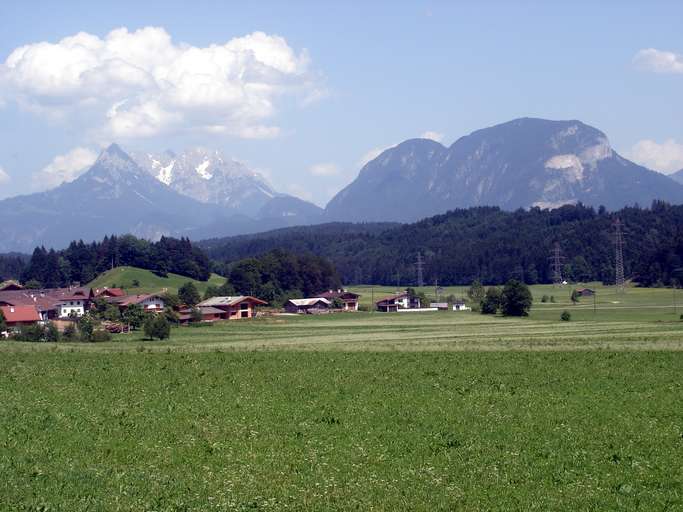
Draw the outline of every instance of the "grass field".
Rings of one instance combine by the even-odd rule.
[[[591,299],[571,307],[567,288],[555,304],[536,303],[529,318],[518,319],[449,312],[388,314],[374,313],[271,317],[173,329],[171,340],[149,342],[136,332],[105,344],[0,342],[0,510],[133,510],[178,511],[233,510],[524,510],[683,510],[683,380],[683,324],[672,309],[673,290],[630,289],[622,296],[598,287],[597,310],[594,314]],[[563,309],[571,310],[574,321],[559,321]],[[538,299],[545,288],[532,288]]]
[[[675,352],[590,352],[565,353],[481,352],[450,353],[252,352],[228,353],[10,353],[0,358],[0,510],[141,510],[170,511],[243,510],[681,510],[683,506],[683,410],[680,406],[683,354]]]
[[[205,282],[194,280],[186,277],[171,273],[165,278],[156,275],[152,272],[134,267],[123,266],[115,268],[100,275],[93,281],[87,284],[92,288],[111,287],[119,287],[132,294],[157,292],[166,289],[171,293],[177,293],[178,288],[189,281],[193,282],[202,295],[209,285],[214,285],[219,286],[225,282],[224,278],[216,274],[212,274],[209,280]],[[135,280],[139,282],[139,286],[132,286]]]

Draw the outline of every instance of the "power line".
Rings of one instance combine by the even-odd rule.
[[[553,276],[553,283],[556,287],[563,284],[562,271],[562,262],[564,259],[561,252],[561,248],[559,242],[555,242],[551,255],[549,258],[551,261],[551,268]]]
[[[421,252],[418,252],[417,257],[416,265],[417,273],[417,283],[418,287],[420,287],[424,286],[423,271],[424,262],[422,258]]]
[[[615,232],[614,236],[615,236],[614,242],[615,246],[615,283],[617,291],[622,294],[625,290],[624,263],[623,262],[623,250],[624,242],[621,219],[616,218],[614,222]]]

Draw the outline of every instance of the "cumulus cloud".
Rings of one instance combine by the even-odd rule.
[[[683,169],[683,144],[677,142],[673,139],[668,139],[661,143],[648,139],[637,142],[628,153],[629,158],[639,164],[666,174],[674,172]]]
[[[315,176],[323,176],[325,177],[330,176],[334,176],[340,174],[341,170],[336,164],[332,163],[321,163],[313,165],[309,169],[309,173]]]
[[[73,181],[91,166],[97,158],[97,153],[87,148],[77,147],[62,155],[58,155],[45,167],[33,175],[33,186],[35,190],[46,190],[57,186],[65,182]]]
[[[62,117],[86,113],[97,118],[102,138],[146,137],[179,130],[221,133],[247,138],[275,137],[280,131],[272,122],[278,102],[285,94],[314,99],[323,93],[310,69],[310,60],[306,51],[295,52],[283,37],[257,32],[201,48],[174,41],[162,27],[146,27],[132,32],[125,28],[113,30],[103,38],[83,32],[64,38],[56,43],[40,42],[16,48],[0,66],[0,101],[15,101],[22,107],[51,116]]]
[[[11,179],[11,178],[8,173],[4,170],[2,166],[0,166],[0,185],[2,185],[8,183]]]
[[[442,142],[445,136],[443,133],[441,133],[433,131],[425,131],[419,138],[430,139],[440,143]]]
[[[644,49],[637,52],[633,59],[634,64],[639,70],[648,71],[659,73],[683,73],[683,55],[677,54],[673,52],[659,50],[652,48]]]

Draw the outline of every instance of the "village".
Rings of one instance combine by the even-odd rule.
[[[361,295],[344,289],[326,290],[313,297],[288,299],[282,308],[269,307],[268,302],[257,297],[246,295],[208,297],[195,304],[184,304],[170,299],[166,289],[155,293],[128,294],[122,288],[114,287],[95,288],[76,285],[64,288],[30,289],[13,280],[0,283],[0,309],[7,329],[0,333],[5,338],[14,336],[22,327],[52,324],[61,333],[78,323],[81,318],[95,312],[99,305],[104,304],[111,308],[116,308],[123,320],[102,322],[101,329],[114,333],[127,332],[131,327],[125,323],[126,313],[134,308],[148,315],[161,315],[170,311],[175,323],[182,325],[251,319],[261,316],[315,315],[356,312],[360,311],[359,300]],[[457,299],[450,302],[431,302],[427,303],[410,289],[374,300],[374,310],[383,313],[412,313],[442,311],[468,311],[472,310],[463,299]]]

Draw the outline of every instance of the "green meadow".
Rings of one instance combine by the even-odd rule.
[[[623,295],[598,287],[594,311],[592,297],[572,306],[569,288],[554,291],[552,287],[533,287],[536,302],[529,318],[516,319],[450,312],[385,314],[360,312],[305,317],[279,316],[174,329],[170,340],[148,342],[138,333],[119,335],[107,343],[0,343],[0,510],[100,511],[311,510],[472,510],[683,510],[683,381],[683,323],[673,308],[673,290],[628,289]],[[558,316],[567,308],[574,320],[562,323]],[[556,303],[539,303],[542,294],[555,295]],[[394,290],[375,287],[376,297]]]
[[[126,266],[120,266],[105,272],[87,285],[92,288],[111,287],[123,288],[129,294],[155,293],[164,290],[175,294],[179,288],[188,281],[193,282],[202,295],[209,285],[221,286],[225,282],[225,278],[213,273],[208,281],[199,281],[176,274],[170,273],[165,277],[161,277],[148,270]]]

